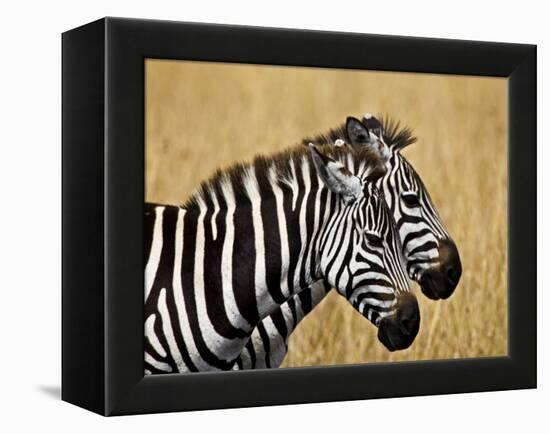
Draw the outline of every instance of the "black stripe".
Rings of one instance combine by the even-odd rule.
[[[424,221],[421,217],[413,216],[408,215],[403,213],[401,219],[396,224],[398,230],[405,224],[407,223],[412,224],[416,224],[420,223]]]
[[[432,259],[426,258],[424,259],[416,259],[407,261],[407,268],[410,268],[415,266],[416,265],[426,264],[430,264],[437,261],[437,259],[436,258]]]
[[[239,357],[236,361],[237,367],[238,365],[239,370],[242,370],[243,368],[243,363],[241,357]]]
[[[281,260],[281,236],[279,232],[275,195],[267,177],[267,172],[257,173],[260,194],[262,199],[260,208],[263,227],[263,231],[265,251],[266,284],[269,292],[276,303],[282,304],[286,299],[281,289],[281,271],[282,267]]]
[[[294,288],[294,277],[296,272],[296,268],[301,249],[300,221],[299,216],[303,198],[305,193],[301,170],[297,161],[295,164],[295,171],[298,188],[295,211],[292,211],[292,194],[289,188],[285,188],[287,194],[284,194],[283,206],[286,218],[287,236],[289,248],[288,286],[291,293]]]
[[[367,302],[363,308],[362,314],[363,313],[364,314],[369,309],[373,311],[384,312],[390,312],[393,308],[393,306],[387,307],[377,306],[370,304],[367,300]],[[374,299],[374,297],[370,297],[369,295],[361,294],[361,296],[356,299],[354,303],[355,307],[356,305],[357,310],[359,310],[359,306],[361,302],[365,299],[371,298]]]
[[[387,273],[387,269],[382,266],[381,266],[374,262],[371,262],[367,264],[369,265],[368,272],[377,272],[381,274],[386,275]],[[359,252],[358,251],[356,258],[357,256],[357,262],[368,262],[367,258],[366,258]],[[369,251],[371,252],[369,253],[375,254],[376,252]],[[362,272],[367,272],[367,270],[362,270]]]
[[[363,300],[368,298],[369,299],[373,299],[381,301],[391,301],[395,299],[395,295],[393,294],[382,293],[374,292],[364,292],[366,293],[362,293],[357,296],[356,301],[358,304]]]
[[[259,323],[259,315],[255,291],[255,277],[254,268],[256,252],[255,251],[255,240],[253,234],[253,230],[252,207],[249,199],[244,196],[240,198],[240,205],[236,207],[233,219],[234,223],[234,238],[232,262],[232,281],[236,303],[242,316],[252,325]]]
[[[271,368],[270,357],[270,349],[271,351],[269,337],[265,329],[264,323],[260,322],[257,327],[259,333],[262,340],[264,351],[265,364],[267,368]]]
[[[311,312],[312,308],[312,303],[311,288],[308,287],[300,292],[298,296],[300,300],[302,308],[303,313],[304,311],[304,316]]]
[[[288,330],[287,327],[283,312],[281,308],[278,308],[270,317],[278,332],[281,336],[286,337],[287,337]]]
[[[415,232],[410,232],[406,234],[402,241],[402,247],[406,247],[409,242],[432,232],[429,228],[425,228]]]
[[[390,283],[387,281],[381,279],[371,278],[365,278],[357,283],[355,286],[356,288],[372,286],[376,285],[378,286],[382,286],[390,288],[392,287]]]
[[[314,279],[318,278],[316,266],[317,266],[317,259],[319,252],[318,250],[320,243],[321,230],[323,226],[324,210],[325,212],[328,192],[328,189],[323,189],[319,197],[319,201],[320,203],[319,208],[318,225],[317,232],[313,235],[313,239],[311,241],[311,247],[309,251],[310,257],[310,274]],[[321,188],[318,184],[317,177],[314,177],[315,181],[316,189]]]
[[[311,264],[310,269],[306,270],[306,263],[307,255],[312,246],[313,239],[314,222],[316,198],[317,182],[318,178],[310,174],[310,184],[311,186],[309,194],[304,205],[306,208],[305,216],[306,232],[306,244],[303,257],[302,269],[300,275],[300,287],[305,288],[308,284],[307,274],[311,272]],[[313,170],[312,166],[309,171]],[[313,175],[315,175],[314,171]]]
[[[177,310],[173,288],[167,289],[166,296],[166,302],[172,328],[173,335],[184,362],[188,370],[197,373],[198,369],[194,364],[190,356],[181,331],[180,319]],[[162,336],[165,342],[167,338],[164,336],[164,332],[162,332]],[[185,321],[185,318],[181,319]]]
[[[426,252],[432,249],[437,249],[438,247],[437,243],[433,241],[428,241],[423,244],[419,246],[418,246],[411,251],[409,252],[409,256],[413,256],[417,253],[424,252]]]
[[[156,302],[160,289],[164,288],[171,289],[172,285],[172,278],[174,258],[174,238],[177,215],[177,207],[166,206],[162,212],[162,246],[158,268],[155,275],[149,299],[152,303],[145,303],[145,317],[148,317],[150,313],[154,313],[156,309]],[[152,231],[154,227],[150,227]]]
[[[256,367],[256,355],[253,344],[251,339],[250,339],[245,346],[245,349],[248,351],[251,363],[250,368],[253,369]]]
[[[297,310],[296,303],[294,297],[293,297],[286,301],[292,314],[293,318],[293,321],[294,329],[297,325]]]
[[[204,198],[207,211],[204,218],[204,250],[205,254],[203,260],[203,274],[205,289],[205,297],[206,307],[209,319],[217,333],[229,339],[246,338],[248,333],[233,326],[230,322],[225,309],[224,302],[222,278],[221,273],[221,263],[225,230],[225,224],[221,225],[217,225],[217,236],[214,241],[211,222],[214,210],[214,205],[210,197]],[[220,209],[220,214],[224,214]]]

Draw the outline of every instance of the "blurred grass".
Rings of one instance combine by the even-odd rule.
[[[289,350],[283,366],[298,366],[507,355],[507,79],[441,75],[278,67],[156,60],[146,60],[146,201],[175,204],[182,203],[199,183],[218,167],[224,167],[238,160],[247,160],[257,153],[271,152],[296,144],[303,137],[320,133],[343,122],[348,115],[360,116],[366,112],[388,114],[414,129],[420,141],[403,152],[421,175],[448,229],[458,245],[463,265],[463,274],[458,288],[450,299],[436,302],[426,299],[415,284],[422,316],[420,333],[412,346],[405,351],[390,353],[378,342],[375,328],[357,313],[344,299],[333,292],[300,325],[291,338]]]

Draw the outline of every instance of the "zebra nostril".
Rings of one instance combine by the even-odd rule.
[[[411,320],[407,318],[403,318],[400,322],[400,328],[401,332],[405,335],[410,335],[411,331]]]
[[[451,264],[449,264],[446,270],[446,275],[448,282],[452,287],[453,290],[458,284],[460,280],[462,272],[462,269],[460,261],[457,255],[457,259]]]
[[[446,239],[441,241],[439,249],[440,259],[443,265],[442,273],[446,281],[445,283],[448,288],[447,289],[452,291],[457,285],[460,279],[462,272],[462,268],[459,254],[455,244],[451,239]]]
[[[454,284],[456,284],[458,281],[460,277],[460,275],[458,269],[452,266],[450,266],[447,270],[447,278]]]

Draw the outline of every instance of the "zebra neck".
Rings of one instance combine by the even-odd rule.
[[[227,335],[226,330],[238,329],[249,333],[259,321],[274,312],[290,298],[319,278],[318,271],[318,241],[320,230],[328,216],[325,204],[329,195],[327,189],[320,185],[317,176],[311,177],[308,164],[302,164],[293,173],[295,178],[281,183],[258,179],[253,170],[248,173],[243,186],[246,195],[233,193],[236,188],[227,183],[198,199],[196,208],[185,210],[185,226],[194,239],[192,256],[183,259],[194,264],[186,269],[193,272],[193,282],[195,290],[207,294],[207,307],[216,313],[215,322],[223,335]],[[184,240],[184,246],[190,241]]]

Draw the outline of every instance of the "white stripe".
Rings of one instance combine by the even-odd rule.
[[[439,258],[439,251],[437,247],[433,247],[428,250],[424,251],[419,251],[413,254],[412,253],[413,249],[423,244],[421,242],[417,243],[412,240],[407,244],[405,255],[408,260],[431,260]],[[429,234],[430,236],[433,234]]]
[[[395,291],[392,287],[389,287],[381,285],[375,284],[373,284],[366,287],[363,288],[365,289],[358,290],[355,292],[352,298],[354,300],[361,294],[388,294],[393,295]]]
[[[300,287],[300,276],[302,269],[302,265],[307,242],[307,224],[306,220],[307,202],[311,188],[311,182],[308,160],[304,157],[301,163],[302,175],[304,186],[304,193],[300,207],[299,221],[300,229],[301,246],[293,280],[295,289]],[[307,269],[305,274],[307,279],[309,273],[309,269]]]
[[[162,235],[163,215],[164,207],[155,207],[155,219],[151,249],[145,270],[145,274],[144,278],[145,282],[145,299],[146,301],[153,286],[161,255],[163,243]]]
[[[350,152],[347,156],[346,162],[347,164],[347,168],[350,172],[355,173],[354,162],[351,154]]]
[[[296,205],[298,194],[298,187],[294,162],[291,158],[290,163],[290,167],[291,171],[292,179],[290,182],[290,186],[292,190],[292,211],[294,211],[296,207]]]
[[[217,231],[216,218],[220,210],[218,199],[214,189],[212,187],[210,191],[212,202],[213,200],[214,207],[214,211],[211,217],[211,221],[212,233],[213,239],[216,240],[217,238]]]
[[[310,273],[311,269],[311,261],[313,249],[318,247],[312,242],[316,239],[320,229],[319,227],[320,207],[320,198],[322,190],[321,186],[319,183],[315,194],[314,207],[314,212],[313,229],[306,258],[306,267],[307,273]],[[316,177],[316,172],[312,175]]]
[[[387,275],[383,275],[377,272],[368,272],[364,273],[361,273],[353,277],[353,283],[354,287],[357,287],[361,281],[369,279],[375,280],[374,279],[380,280],[383,282],[387,282],[388,284],[393,286]],[[382,292],[390,294],[394,292],[393,288],[391,286],[387,287],[377,285],[375,287],[386,288],[376,292]],[[374,288],[376,285],[369,285],[368,288]]]
[[[281,246],[281,264],[289,264],[289,252],[288,237],[286,221],[283,205],[283,194],[278,184],[277,176],[274,167],[270,166],[268,175],[270,182],[275,197],[276,209]],[[281,292],[286,297],[290,297],[290,292],[288,286],[288,277],[284,266],[281,269]]]
[[[270,362],[271,368],[279,367],[283,360],[286,353],[285,348],[286,348],[284,338],[281,336],[273,322],[271,317],[268,317],[262,321],[264,325],[269,338],[270,346]]]
[[[436,241],[434,236],[433,233],[429,232],[420,237],[416,237],[410,240],[409,241],[406,246],[404,246],[406,250],[406,255],[417,247],[427,242],[432,241]],[[401,236],[401,239],[405,239],[403,238],[409,233],[405,231],[401,231],[403,232],[403,236]]]
[[[365,173],[368,168],[369,168],[366,163],[365,160],[360,160],[359,163],[356,175],[357,176],[361,179],[364,180],[364,179],[368,173]]]
[[[364,309],[365,305],[367,305],[371,307],[376,307],[388,309],[391,308],[395,300],[380,300],[373,298],[368,298],[368,297],[360,301],[358,308],[358,309],[361,313]]]
[[[261,215],[261,197],[255,173],[254,167],[250,167],[245,171],[243,182],[246,191],[251,203],[251,209],[253,225],[255,248],[255,285],[257,306],[260,318],[263,318],[275,304],[267,288],[265,262],[265,252],[263,222]]]
[[[367,315],[367,319],[372,322],[372,316],[373,310],[369,309],[368,308]]]
[[[244,370],[247,369],[251,369],[251,361],[249,353],[247,349],[243,347],[243,350],[240,355],[240,357],[242,368],[240,368]],[[233,370],[239,370],[238,364],[236,362],[233,367]]]
[[[288,301],[286,302],[280,306],[281,311],[283,315],[287,329],[287,330],[292,331],[297,325],[298,324],[294,324],[294,318],[292,314],[292,310],[290,308]],[[293,297],[297,299],[297,295]]]
[[[255,333],[250,337],[252,344],[254,350],[253,350],[256,356],[256,369],[264,368],[266,367],[265,360],[265,349],[260,334],[257,328]]]
[[[178,212],[178,217],[176,227],[175,258],[173,280],[173,287],[175,302],[179,320],[180,327],[184,342],[190,356],[192,362],[199,371],[203,371],[212,369],[200,356],[194,341],[190,327],[185,305],[182,286],[181,273],[182,256],[184,244],[184,239],[183,235],[184,229],[184,219],[186,211],[181,208]]]
[[[151,356],[150,354],[146,353],[145,354],[145,362],[146,362],[151,365],[157,369],[161,371],[167,372],[171,372],[171,366],[164,362],[158,361]]]
[[[324,236],[319,237],[316,248],[318,252],[321,252],[321,247],[325,247],[325,241],[328,237],[328,227],[331,222],[331,207],[332,195],[329,189],[326,198],[325,208],[322,222],[320,232]],[[319,186],[323,185],[323,181],[318,177]]]
[[[159,340],[154,330],[154,327],[156,316],[157,315],[153,314],[146,319],[145,324],[145,335],[154,349],[160,356],[164,358],[166,357],[166,353]]]

